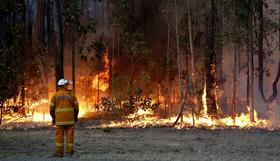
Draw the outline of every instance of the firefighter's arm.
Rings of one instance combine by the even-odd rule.
[[[55,121],[55,107],[56,101],[55,96],[53,96],[50,103],[50,114],[52,118],[52,122],[54,125]]]
[[[73,104],[74,102],[73,108],[74,106],[74,110],[75,122],[79,121],[78,120],[79,107],[78,102],[76,96],[74,96],[74,100]]]

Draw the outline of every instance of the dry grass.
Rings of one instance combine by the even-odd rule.
[[[280,135],[279,131],[269,131],[261,129],[241,130],[207,130],[203,129],[181,130],[177,130],[170,128],[157,128],[135,129],[112,129],[110,130],[77,128],[75,135],[75,145],[76,155],[71,159],[78,160],[159,160],[163,161],[170,160],[206,161],[210,160],[217,161],[249,161],[280,160]],[[54,128],[49,129],[17,130],[4,130],[0,131],[0,160],[7,159],[13,160],[41,158],[51,158],[54,148]]]

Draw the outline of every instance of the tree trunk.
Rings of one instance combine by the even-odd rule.
[[[223,68],[223,32],[224,34],[223,28],[224,24],[223,23],[223,18],[224,16],[222,11],[217,12],[217,6],[214,10],[214,14],[218,16],[217,21],[218,21],[216,27],[217,25],[217,30],[216,28],[217,34],[217,52],[216,56],[217,74],[217,86],[219,91],[222,91],[221,94],[218,98],[217,96],[217,103],[221,109],[224,113],[228,113],[229,112],[229,108],[227,102],[227,97],[225,92],[222,92],[226,89],[224,89],[225,82]],[[223,3],[225,2],[221,1],[217,3],[219,3],[219,6],[223,7]],[[214,18],[215,20],[215,17]]]
[[[64,41],[63,24],[63,5],[61,0],[58,0],[54,2],[55,4],[55,23],[56,35],[59,37],[56,37],[57,46],[57,50],[55,68],[56,82],[57,82],[61,79],[64,78],[63,61],[64,51]],[[57,83],[55,84],[57,85]]]
[[[109,60],[109,95],[112,96],[113,96],[113,60],[115,53],[114,55],[115,49],[115,29],[113,29],[113,33],[112,44],[112,50],[108,53],[110,53]]]
[[[32,32],[32,45],[35,50],[36,53],[38,53],[38,56],[35,58],[38,64],[38,67],[40,71],[40,77],[41,75],[43,93],[42,96],[44,98],[48,98],[48,79],[44,61],[47,59],[46,56],[47,55],[42,55],[40,47],[41,49],[44,45],[44,36],[43,32],[44,26],[43,27],[44,17],[42,10],[43,12],[42,0],[38,0],[37,2],[36,0],[36,17],[34,26]]]
[[[235,38],[234,47],[234,59],[233,76],[233,88],[231,105],[230,114],[233,120],[235,121],[236,113],[236,106],[237,98],[236,100],[237,88],[237,81],[239,66],[239,35],[238,37],[239,29],[239,20],[237,14],[237,7],[235,5],[235,15],[234,32]]]
[[[258,43],[258,62],[259,68],[258,66],[259,80],[259,89],[262,97],[265,102],[265,98],[263,88],[263,78],[264,80],[263,73],[264,73],[263,64],[264,55],[263,50],[263,29],[264,31],[263,24],[263,0],[259,0],[258,4],[259,18],[259,26]]]
[[[31,2],[30,4],[29,0],[26,0],[25,2],[26,6],[26,10],[27,14],[26,18],[27,32],[27,37],[31,39],[32,37],[32,23],[31,19],[32,15],[32,11]]]
[[[3,103],[0,103],[0,113],[1,111],[0,118],[0,126],[2,124],[3,112]]]
[[[0,120],[0,125],[2,125],[3,112],[3,106],[1,104],[0,111],[1,109]]]
[[[99,94],[100,90],[100,69],[98,69],[97,80],[97,99],[96,103],[99,103],[99,98],[100,92]]]
[[[76,83],[75,76],[75,72],[76,60],[76,56],[75,47],[76,49],[75,42],[75,31],[73,31],[72,36],[72,90],[75,95],[75,81]]]
[[[193,45],[192,32],[191,19],[191,15],[190,0],[188,0],[188,18],[189,34],[189,39],[190,53],[191,61],[190,65],[191,63],[190,75],[190,79],[192,87],[194,87],[194,69],[195,71],[194,62],[194,58]],[[193,100],[194,102],[193,98],[194,99],[195,92],[194,91],[196,90],[192,90],[192,94],[191,95],[191,91],[189,91],[189,99],[192,99],[189,102],[191,106],[193,122],[193,128],[195,124],[194,113],[194,105]],[[188,82],[185,83],[188,84]],[[187,78],[186,80],[188,80]],[[192,97],[190,96],[194,96]]]
[[[174,121],[174,126],[178,121],[181,116],[181,122],[183,122],[183,108],[184,110],[183,97],[182,84],[181,75],[181,71],[180,56],[180,52],[179,39],[178,28],[177,11],[177,6],[176,1],[178,0],[175,0],[175,5],[174,9],[175,15],[175,24],[176,40],[176,44],[177,60],[178,77],[179,98],[180,112],[175,122]]]
[[[238,45],[237,43],[239,42],[235,42],[234,47],[234,60],[233,75],[233,86],[232,99],[232,103],[230,112],[232,119],[236,120],[235,119],[236,115],[236,102],[237,98],[236,100],[237,86],[237,72],[238,60],[237,62],[238,56]]]
[[[22,105],[21,103],[22,110],[21,113],[24,117],[26,115],[25,104],[25,84],[24,79],[23,77],[22,82],[21,93],[22,93],[21,97],[21,101]]]
[[[275,79],[273,80],[272,87],[272,93],[268,98],[266,101],[267,103],[271,103],[276,97],[278,92],[277,90],[277,86],[280,76],[280,36],[279,37],[279,53],[278,68],[277,73]],[[278,12],[280,13],[280,2],[279,4],[278,8],[279,6]],[[278,30],[279,34],[280,34],[280,25],[278,26],[279,30],[278,28],[279,32]],[[280,23],[280,14],[279,15],[279,25]]]
[[[206,25],[207,31],[206,43],[207,49],[207,56],[205,60],[206,78],[206,94],[207,108],[207,112],[210,116],[214,118],[218,118],[218,112],[216,104],[216,90],[217,80],[216,61],[215,62],[216,57],[215,44],[214,45],[215,40],[214,35],[214,11],[215,5],[214,0],[211,0],[210,9],[209,8],[210,12],[211,13],[206,16],[206,21],[207,27]]]
[[[171,107],[171,97],[170,82],[170,73],[169,75],[170,69],[170,52],[169,54],[170,48],[170,25],[168,21],[167,26],[167,106],[169,110],[170,115],[172,110],[170,109]]]
[[[253,101],[254,89],[253,91],[254,84],[253,75],[254,77],[253,64],[253,45],[252,28],[252,8],[251,3],[249,3],[250,7],[248,15],[247,35],[247,74],[248,72],[247,79],[247,105],[249,106],[250,118],[251,121],[254,121],[254,99]]]

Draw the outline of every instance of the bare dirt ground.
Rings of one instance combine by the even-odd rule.
[[[280,131],[270,131],[262,129],[252,129],[248,130],[232,129],[212,130],[200,129],[178,130],[166,127],[157,128],[119,129],[112,129],[108,130],[102,129],[88,129],[77,127],[75,133],[75,155],[71,158],[55,158],[52,156],[54,151],[54,128],[44,128],[26,129],[0,130],[0,160],[6,161],[39,160],[51,161],[54,160],[85,160],[108,161],[177,161],[183,160],[190,161],[280,161]]]

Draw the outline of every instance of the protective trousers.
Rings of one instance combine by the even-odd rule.
[[[64,133],[66,133],[67,143],[67,154],[69,155],[73,155],[73,148],[74,132],[74,125],[56,125],[56,155],[59,156],[63,156],[64,139]]]

